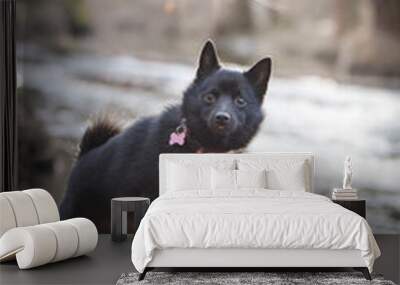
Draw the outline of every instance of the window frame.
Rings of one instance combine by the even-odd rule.
[[[13,191],[17,190],[17,164],[18,160],[17,139],[17,116],[16,75],[16,42],[15,38],[16,30],[16,0],[1,0],[0,4],[0,72],[0,129],[1,133],[0,146],[0,192],[5,191]]]

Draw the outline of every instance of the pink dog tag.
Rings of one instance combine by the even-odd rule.
[[[185,144],[185,141],[188,129],[187,128],[186,123],[186,119],[184,118],[182,118],[180,125],[176,128],[175,132],[171,133],[170,136],[169,141],[169,145],[173,145],[177,144],[181,146]]]
[[[174,132],[170,134],[169,145],[172,145],[177,144],[181,146],[185,144],[186,132],[184,131],[180,133]]]

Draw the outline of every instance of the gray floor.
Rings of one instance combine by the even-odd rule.
[[[87,256],[83,256],[72,259],[27,270],[19,270],[15,262],[4,263],[0,265],[0,285],[11,284],[115,284],[122,273],[135,271],[130,259],[130,253],[131,239],[120,243],[115,243],[111,241],[110,235],[100,235],[98,245],[95,251]]]
[[[73,259],[28,270],[19,270],[15,262],[4,263],[0,265],[0,285],[13,284],[114,284],[122,273],[135,271],[130,260],[130,252],[131,238],[125,242],[117,243],[112,242],[109,235],[100,235],[97,249],[88,256],[80,257]],[[398,284],[400,280],[400,235],[375,235],[382,252],[382,256],[375,263],[375,272],[383,274],[385,278],[393,281]]]

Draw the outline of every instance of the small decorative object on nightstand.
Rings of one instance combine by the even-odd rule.
[[[136,232],[141,220],[150,204],[150,199],[142,197],[121,197],[119,198],[113,198],[111,201],[111,236],[113,241],[124,241],[127,237],[127,212],[134,212],[134,231]]]
[[[352,178],[353,172],[352,161],[350,156],[347,156],[345,160],[344,166],[344,170],[343,189],[346,190],[351,190],[352,188],[351,183],[352,185]]]
[[[353,172],[352,161],[350,156],[347,156],[344,163],[344,175],[342,188],[334,188],[332,194],[332,199],[335,200],[358,200],[358,195],[357,190],[352,188],[352,180]]]
[[[361,217],[366,218],[366,201],[364,200],[333,200],[333,202],[338,204],[347,209],[356,213],[361,216]]]

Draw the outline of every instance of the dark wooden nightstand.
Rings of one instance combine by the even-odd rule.
[[[143,197],[121,197],[119,198],[113,198],[111,201],[111,236],[113,241],[118,241],[118,242],[126,240],[128,231],[127,218],[128,211],[134,213],[133,230],[132,234],[134,234],[139,226],[141,220],[144,216],[150,204],[150,199]]]
[[[356,213],[361,216],[361,217],[366,218],[366,200],[332,200],[333,202],[338,204],[347,209]]]

